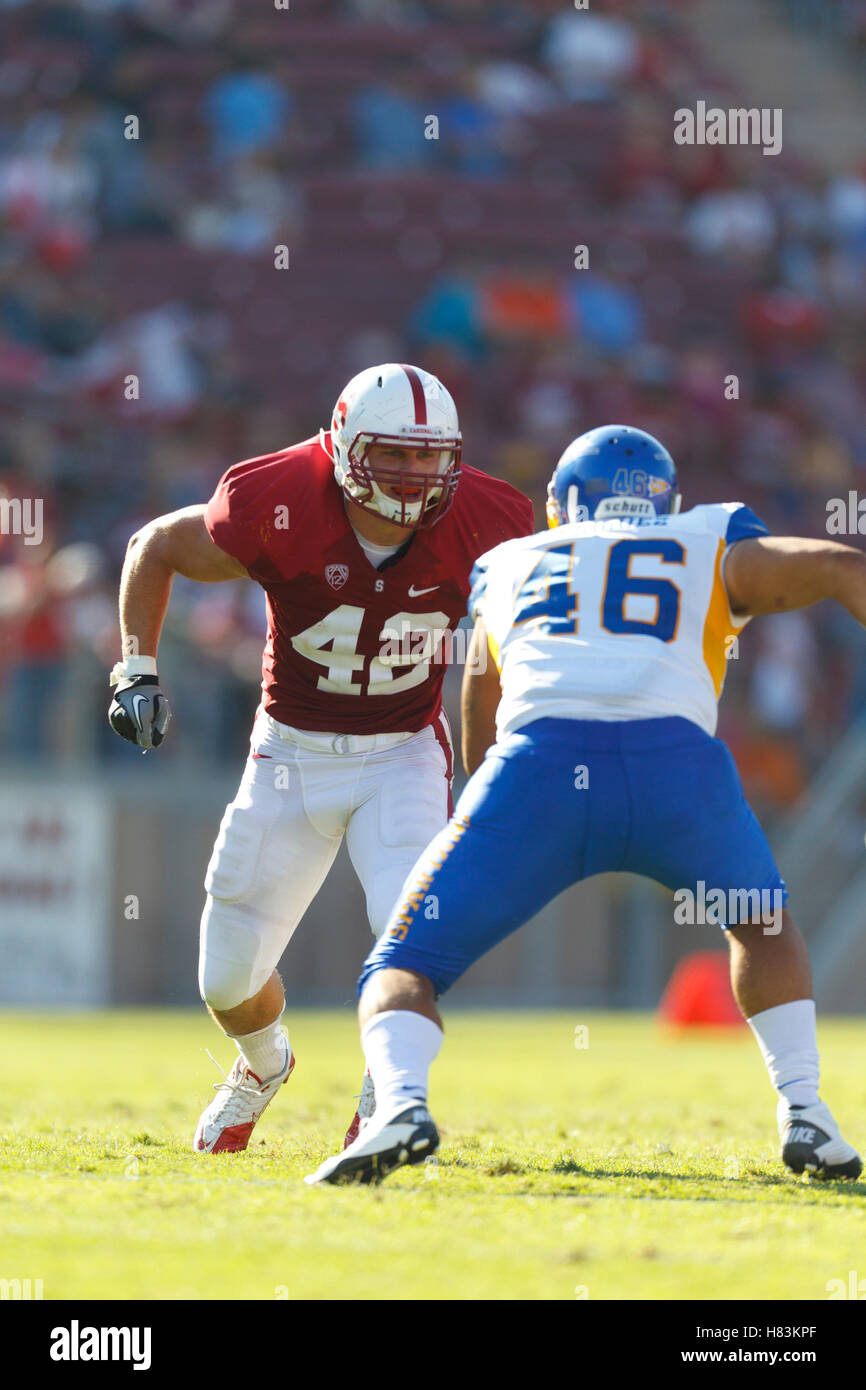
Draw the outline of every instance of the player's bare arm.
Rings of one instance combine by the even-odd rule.
[[[818,539],[768,536],[741,540],[732,546],[725,559],[724,578],[732,612],[737,616],[770,614],[804,607],[826,599],[835,599],[860,622],[866,626],[866,553],[841,543]]]
[[[206,528],[204,520],[205,505],[200,503],[157,518],[134,534],[128,544],[120,585],[120,618],[124,653],[134,652],[155,657],[175,573],[200,582],[211,583],[249,577],[245,567],[214,543]]]
[[[496,740],[495,719],[501,693],[499,673],[489,650],[487,630],[482,620],[478,619],[472,634],[462,686],[461,704],[462,722],[462,757],[467,774],[471,776],[483,761],[486,751]]]
[[[130,539],[121,578],[119,606],[123,659],[112,671],[114,697],[109,710],[109,720],[116,733],[146,749],[160,746],[170,718],[169,706],[159,687],[156,662],[159,640],[175,573],[207,584],[248,577],[247,569],[213,542],[204,523],[205,505],[195,505],[158,518],[138,531]]]

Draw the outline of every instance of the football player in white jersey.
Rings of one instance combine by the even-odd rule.
[[[739,502],[680,510],[675,464],[659,441],[638,429],[616,425],[592,430],[575,440],[560,459],[549,487],[549,532],[500,544],[476,563],[470,602],[476,659],[489,647],[493,662],[468,661],[463,690],[463,754],[471,778],[451,820],[418,861],[380,941],[367,959],[359,987],[362,1042],[378,1098],[378,1112],[344,1153],[327,1160],[307,1182],[377,1181],[399,1165],[423,1161],[438,1145],[437,1129],[426,1107],[428,1072],[442,1042],[436,999],[475,961],[569,885],[599,872],[638,873],[704,902],[728,939],[734,995],[755,1036],[777,1093],[782,1160],[790,1171],[856,1179],[862,1164],[818,1094],[819,1064],[809,959],[766,837],[746,802],[732,756],[714,734],[729,642],[752,617],[835,599],[866,626],[866,554],[832,541],[769,537],[765,524]],[[435,921],[422,910],[431,893],[438,901]]]

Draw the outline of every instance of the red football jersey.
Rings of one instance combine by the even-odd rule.
[[[416,531],[405,553],[377,570],[362,549],[348,519],[331,461],[316,437],[279,452],[238,463],[225,473],[205,510],[205,524],[214,542],[242,563],[267,592],[268,632],[263,658],[264,709],[277,721],[303,730],[342,733],[418,732],[439,714],[450,632],[465,614],[471,569],[479,555],[507,539],[534,532],[533,504],[512,486],[464,465],[451,509],[433,527]]]

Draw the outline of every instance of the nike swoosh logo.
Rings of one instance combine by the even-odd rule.
[[[437,585],[428,588],[418,589],[411,585],[408,592],[409,597],[418,597],[433,592],[441,586]]]
[[[133,710],[134,714],[139,730],[144,730],[139,711],[140,704],[147,704],[149,701],[149,697],[144,695],[134,695],[132,700]]]

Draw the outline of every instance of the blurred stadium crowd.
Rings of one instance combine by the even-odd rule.
[[[845,44],[848,56],[862,63],[866,56],[866,0],[826,0],[819,5],[810,0],[774,0],[790,22],[810,32]]]
[[[534,498],[541,527],[546,479],[567,440],[592,425],[622,419],[659,435],[679,462],[685,503],[742,498],[776,530],[825,535],[827,501],[860,487],[866,472],[866,160],[842,175],[803,164],[792,149],[770,159],[755,148],[674,145],[673,111],[680,106],[751,104],[721,79],[694,39],[687,2],[653,0],[576,13],[557,0],[292,0],[290,9],[224,0],[0,0],[0,219],[0,495],[44,498],[46,538],[40,546],[0,535],[0,755],[114,761],[136,755],[108,732],[106,670],[117,657],[115,586],[127,538],[147,518],[206,498],[229,463],[310,436],[325,422],[344,379],[373,360],[415,360],[444,378],[460,408],[467,461],[510,479]],[[824,610],[760,623],[735,652],[720,732],[731,741],[754,805],[770,817],[794,804],[844,724],[866,708],[866,648],[853,621]],[[213,761],[244,751],[253,707],[264,620],[261,593],[249,584],[208,590],[178,581],[160,659],[177,719],[162,757]],[[845,37],[864,34],[863,3],[826,3]],[[273,268],[277,245],[289,247],[290,269]],[[589,247],[589,268],[575,270],[575,247]],[[724,380],[734,374],[739,397],[727,400]]]

